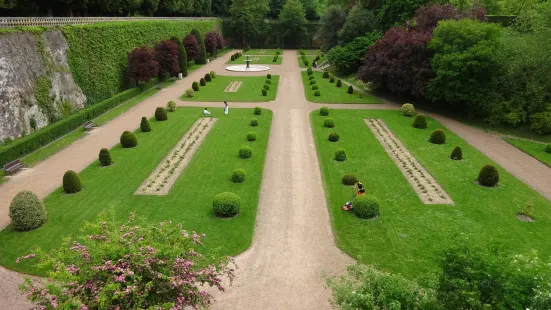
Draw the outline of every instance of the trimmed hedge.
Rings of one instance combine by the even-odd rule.
[[[338,81],[337,79],[336,87],[339,87],[339,89],[342,85],[342,81],[339,79]]]
[[[113,163],[112,160],[111,155],[108,149],[106,148],[102,148],[99,153],[98,158],[101,166],[109,166]]]
[[[342,183],[345,185],[350,186],[355,185],[355,184],[358,180],[355,175],[347,174],[342,177]]]
[[[206,81],[207,82],[211,82],[211,77],[210,73],[206,73],[204,77],[204,78]]]
[[[335,81],[334,77],[331,77],[329,81],[330,83],[334,83]]]
[[[246,141],[256,141],[257,136],[255,132],[249,132],[247,135],[246,139],[248,140]]]
[[[267,76],[267,79],[271,79],[271,74],[267,74],[266,78]]]
[[[347,90],[348,94],[353,94],[354,90],[352,86],[349,86]]]
[[[266,79],[265,82],[265,84],[270,85],[272,84],[271,81],[272,80]]]
[[[339,135],[336,133],[330,133],[328,136],[328,140],[331,142],[335,142],[339,141]]]
[[[444,144],[446,140],[446,136],[444,131],[442,129],[438,129],[434,131],[433,132],[430,137],[429,141],[434,144]]]
[[[251,157],[252,157],[252,148],[248,146],[242,146],[239,150],[239,157],[243,159],[247,159]]]
[[[324,107],[320,108],[320,115],[323,116],[328,116],[329,114],[329,108],[327,107]]]
[[[493,187],[496,186],[499,181],[499,173],[495,167],[491,165],[485,165],[480,171],[477,179],[480,185],[489,187]]]
[[[207,83],[205,79],[203,78],[201,78],[199,83],[201,87],[202,86],[206,86]]]
[[[333,119],[331,118],[326,118],[324,121],[323,125],[327,128],[331,128],[335,127],[335,124]]]
[[[128,131],[124,131],[121,136],[120,139],[120,143],[123,149],[124,148],[132,148],[137,146],[137,139],[135,135],[132,132]]]
[[[310,88],[313,90],[318,90],[319,89],[318,85],[314,85]]]
[[[335,158],[333,158],[337,161],[344,161],[348,158],[347,157],[345,149],[341,148],[338,148],[335,153]]]
[[[359,218],[364,219],[368,219],[373,218],[379,215],[379,201],[373,196],[363,194],[365,195],[359,195],[354,198],[352,202],[353,209],[352,210],[355,215]]]
[[[151,130],[152,130],[149,122],[147,118],[146,117],[142,117],[140,124],[140,130],[143,132],[151,132]]]
[[[245,181],[246,173],[247,172],[243,169],[235,169],[232,173],[232,182],[235,183],[241,183]]]
[[[266,89],[262,89],[261,93],[262,93],[263,96],[267,96],[267,90]]]
[[[158,121],[166,121],[168,118],[166,110],[162,107],[157,107],[155,111],[155,119]]]
[[[413,105],[409,103],[406,103],[402,105],[401,109],[402,115],[407,117],[411,117],[415,114],[415,110]]]
[[[81,181],[78,175],[75,171],[71,170],[69,170],[64,174],[63,179],[63,188],[65,192],[69,194],[74,193],[81,191],[82,187]]]
[[[308,68],[307,71],[307,75],[311,76],[312,74],[313,76],[313,70],[310,68]]]
[[[239,196],[234,193],[230,192],[224,192],[216,195],[213,200],[213,209],[214,213],[217,217],[221,217],[225,218],[232,217],[238,214],[240,210],[241,200]]]
[[[262,87],[266,90],[269,90],[270,88],[271,87],[267,84],[266,84]]]
[[[43,225],[47,220],[47,213],[43,201],[38,198],[32,191],[20,191],[13,199],[9,208],[9,215],[12,221],[12,224],[16,231],[28,231],[33,230]]]
[[[425,115],[421,114],[417,114],[412,125],[414,128],[423,129],[427,128],[427,123]]]
[[[308,77],[309,80],[313,80],[316,78],[312,75]]]
[[[199,88],[199,83],[195,81],[192,83],[192,90],[195,91],[199,91],[200,87]]]
[[[318,82],[315,81],[315,79],[311,79],[313,80],[310,80],[309,84],[310,82],[310,85],[314,85]]]
[[[454,160],[462,160],[463,158],[462,149],[458,146],[456,147],[455,147],[450,156],[451,159]]]
[[[262,109],[259,107],[255,107],[254,110],[254,115],[261,115]]]
[[[314,92],[314,96],[320,96],[321,94],[319,90],[317,90]]]

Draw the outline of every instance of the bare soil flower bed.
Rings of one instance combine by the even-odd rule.
[[[237,92],[241,86],[242,85],[242,81],[231,81],[224,90],[224,92]]]

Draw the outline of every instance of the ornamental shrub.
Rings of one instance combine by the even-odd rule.
[[[313,75],[313,70],[310,68],[307,69],[307,73],[309,76]]]
[[[214,31],[213,31],[206,33],[204,40],[205,48],[207,53],[213,55],[217,53],[218,46],[217,37],[218,33]]]
[[[267,90],[266,89],[262,89],[262,94],[263,96],[267,96]]]
[[[194,96],[194,90],[192,89],[187,89],[185,92],[185,96],[189,98],[195,97]]]
[[[462,149],[458,146],[454,148],[450,156],[451,159],[454,160],[462,160],[463,158]]]
[[[411,117],[415,114],[415,110],[413,105],[409,103],[404,103],[406,104],[403,104],[401,109],[402,115],[407,117]]]
[[[547,144],[545,148],[545,152],[550,153],[551,153],[551,143],[550,143],[548,144]]]
[[[330,133],[328,137],[328,140],[332,142],[336,142],[339,141],[339,135],[336,133]]]
[[[167,75],[172,76],[177,76],[180,69],[179,64],[179,53],[178,44],[171,40],[167,40],[159,42],[155,45],[154,52],[155,58],[158,63],[159,69],[159,76]]]
[[[43,225],[47,220],[47,213],[43,201],[38,198],[32,191],[20,191],[13,199],[9,208],[9,215],[12,221],[12,224],[16,231],[28,231],[33,230]]]
[[[312,85],[312,90],[318,90],[319,86],[318,88],[318,85]]]
[[[238,214],[240,210],[241,200],[239,196],[233,193],[229,192],[224,192],[216,195],[213,200],[213,209],[216,216],[219,217],[226,218],[233,217]]]
[[[187,68],[187,54],[182,42],[178,37],[174,36],[170,38],[172,39],[171,40],[177,44],[178,48],[178,54],[179,72],[181,72],[183,77],[185,77],[188,75]]]
[[[69,170],[64,174],[63,179],[63,186],[65,193],[71,194],[72,193],[76,193],[80,191],[81,191],[82,187],[81,181],[78,175],[75,171],[71,170]]]
[[[239,157],[243,159],[247,159],[251,157],[252,157],[252,148],[248,146],[242,146],[239,150]]]
[[[309,60],[308,62],[307,58],[303,57],[305,58],[302,59],[303,61],[304,66],[308,66],[309,64]]]
[[[162,107],[157,107],[155,111],[155,119],[158,121],[166,121],[168,118],[166,110]]]
[[[271,85],[271,80],[267,79],[265,80],[265,84]]]
[[[354,91],[352,86],[349,86],[347,90],[348,94],[353,94]]]
[[[201,78],[200,81],[200,85],[202,86],[206,86],[207,83],[205,79],[203,78]]]
[[[335,81],[334,77],[331,77],[329,81],[330,83],[334,83]]]
[[[205,81],[207,82],[211,82],[211,78],[210,73],[206,73],[204,77]]]
[[[267,84],[266,84],[262,87],[266,90],[269,90],[270,88],[271,87]]]
[[[235,169],[232,173],[232,182],[235,183],[242,183],[245,181],[246,171],[243,169]]]
[[[128,131],[124,131],[121,136],[120,139],[120,143],[123,148],[132,148],[137,146],[137,139],[135,135],[132,132]]]
[[[310,85],[315,85],[316,83],[317,82],[313,79],[314,80],[310,80]]]
[[[317,90],[314,92],[314,96],[320,96],[321,94],[319,90]]]
[[[339,87],[339,89],[342,85],[342,81],[339,79],[338,81],[337,79],[336,87]]]
[[[250,124],[250,126],[254,127],[258,126],[258,119],[256,118],[252,118]]]
[[[98,158],[101,166],[110,166],[112,163],[112,159],[109,150],[106,148],[102,148],[99,153],[99,154]]]
[[[358,180],[355,175],[347,174],[345,174],[342,178],[342,184],[349,186],[355,185]]]
[[[192,28],[191,33],[196,39],[199,46],[199,55],[195,62],[198,64],[206,64],[207,62],[207,58],[205,44],[202,33],[197,29],[193,29]]]
[[[235,56],[233,55],[232,54],[230,58],[232,62],[235,61]]]
[[[274,63],[277,62],[278,58],[279,57],[275,56],[274,55],[273,60]]]
[[[316,78],[312,75],[308,77],[309,80],[313,80]]]
[[[442,129],[438,129],[434,131],[433,132],[430,137],[430,142],[434,144],[444,144],[446,140],[446,136],[445,133]]]
[[[149,122],[147,118],[142,116],[140,124],[140,128],[141,132],[150,132],[152,130]]]
[[[324,121],[324,127],[328,128],[332,128],[335,127],[334,119],[332,118],[326,118]]]
[[[347,157],[345,149],[341,148],[338,148],[335,153],[335,160],[338,161],[344,161],[348,158]]]
[[[255,132],[249,132],[247,135],[247,141],[256,141],[257,136]]]
[[[187,55],[187,60],[190,61],[197,61],[199,57],[200,49],[197,38],[192,34],[188,34],[183,40],[182,43],[186,51]]]
[[[499,181],[499,174],[497,170],[494,166],[490,165],[485,165],[480,171],[478,176],[478,180],[479,184],[483,186],[492,187],[497,185]]]
[[[329,73],[325,71],[323,74],[323,78],[329,78]]]
[[[137,85],[149,82],[153,77],[158,75],[159,71],[159,64],[155,58],[155,54],[153,50],[147,46],[143,46],[135,49],[128,54],[128,60],[127,77],[131,84]]]
[[[199,83],[195,81],[192,83],[192,90],[195,91],[199,91]]]
[[[352,202],[353,209],[352,210],[353,212],[358,218],[367,219],[373,218],[379,215],[379,201],[374,196],[363,194],[365,195],[359,195],[354,198]]]
[[[329,114],[329,108],[327,107],[324,107],[320,108],[320,115],[323,116],[328,116]]]
[[[261,115],[262,111],[263,110],[259,107],[255,107],[254,110],[254,115]]]
[[[271,79],[271,74],[267,74],[267,79]]]
[[[210,73],[209,73],[211,78],[216,78],[216,72],[214,71],[210,71]]]
[[[167,110],[170,112],[175,112],[176,110],[176,103],[173,101],[169,101],[167,105]]]
[[[412,125],[414,128],[423,129],[427,128],[427,123],[425,115],[421,114],[417,114]]]

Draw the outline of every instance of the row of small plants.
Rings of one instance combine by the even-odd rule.
[[[314,96],[320,96],[321,94],[314,75],[313,74],[313,70],[310,68],[308,68],[307,71],[309,82],[311,86],[311,88],[314,92]],[[324,72],[322,77],[325,79],[329,79],[330,84],[331,83],[335,83],[335,79],[332,75],[331,77],[328,72]],[[337,89],[342,87],[342,82],[339,78],[337,81],[336,79],[336,85]],[[353,94],[354,90],[352,86],[348,86],[347,91],[349,94]]]
[[[231,61],[233,61],[239,59],[243,54],[241,52],[237,52],[232,55],[231,56]]]
[[[213,211],[216,216],[222,218],[232,218],[240,213],[241,199],[237,194],[230,192],[224,192],[216,195],[213,200]],[[245,182],[246,176],[246,170],[239,168],[232,171],[231,179],[233,183],[241,183]],[[242,159],[249,159],[254,155],[251,147],[247,145],[241,146],[238,152],[238,156]],[[247,142],[254,142],[257,138],[256,132],[249,132],[246,137]],[[251,118],[250,127],[257,127],[259,123],[257,118]],[[261,115],[262,109],[256,106],[254,110],[254,115]]]
[[[263,96],[267,96],[268,92],[269,89],[270,91],[272,81],[271,80],[271,74],[267,74],[264,86],[263,87],[262,91],[261,91]]]
[[[273,62],[276,63],[278,59],[279,55],[279,54],[277,51],[276,54],[273,58]]]
[[[199,80],[201,81],[197,82],[195,80],[192,84],[192,88],[190,88],[186,89],[185,94],[186,97],[190,98],[194,97],[195,93],[196,92],[200,90],[200,86],[202,87],[206,86],[208,82],[211,82],[213,78],[216,78],[216,74],[214,71],[210,71],[210,73],[206,73],[204,77]]]

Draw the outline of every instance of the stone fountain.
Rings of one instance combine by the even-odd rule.
[[[257,65],[250,65],[251,60],[249,59],[249,55],[246,55],[246,60],[245,58],[246,65],[235,65],[226,67],[226,70],[230,71],[245,72],[255,72],[266,71],[270,69],[271,68],[267,66]]]

